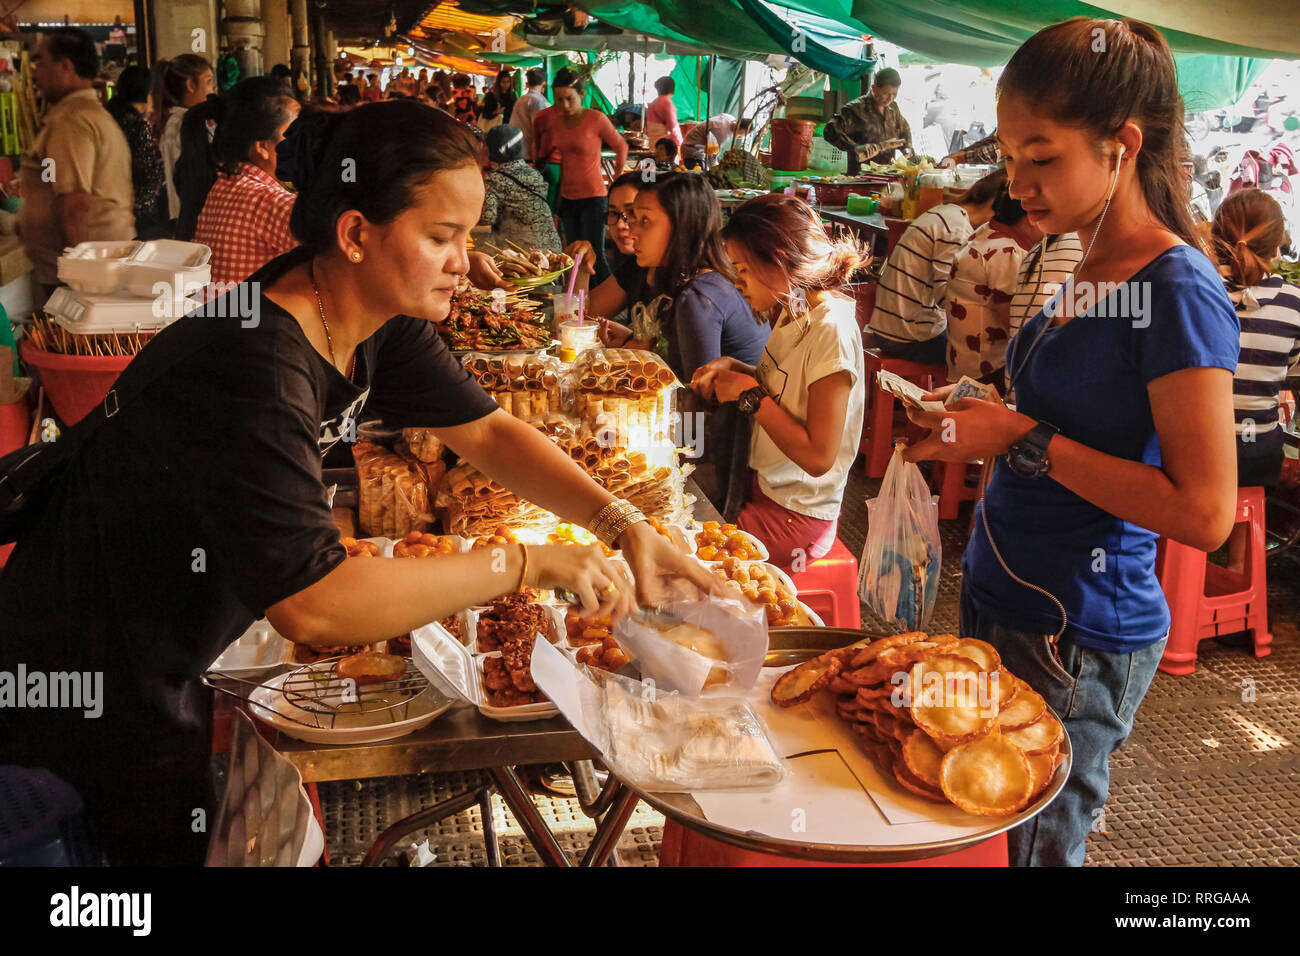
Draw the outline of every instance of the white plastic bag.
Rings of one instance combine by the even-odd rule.
[[[700,594],[692,600],[673,600],[661,609],[682,622],[677,628],[653,616],[645,618],[635,615],[623,618],[614,629],[614,638],[639,668],[643,680],[651,680],[659,687],[691,697],[744,697],[756,682],[769,646],[766,613],[742,600]]]
[[[937,595],[941,565],[941,544],[938,525],[938,505],[916,464],[904,460],[899,445],[893,453],[878,497],[868,501],[868,528],[860,564],[859,597],[876,613],[887,621],[900,623],[907,630],[923,629],[932,613]]]

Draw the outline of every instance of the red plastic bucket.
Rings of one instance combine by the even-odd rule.
[[[82,418],[101,402],[120,373],[129,363],[134,356],[82,356],[51,353],[35,347],[25,340],[22,346],[22,354],[25,361],[39,372],[41,382],[56,412],[65,425],[72,425]]]
[[[772,122],[771,131],[771,167],[775,169],[796,171],[807,169],[816,124],[809,120],[777,119]]]

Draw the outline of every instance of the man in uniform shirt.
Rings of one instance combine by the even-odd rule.
[[[92,84],[100,66],[93,40],[82,30],[65,28],[52,31],[41,40],[33,59],[33,80],[49,106],[43,125],[21,161],[24,206],[18,225],[37,278],[47,296],[57,283],[57,259],[65,247],[92,240],[129,240],[135,236],[130,149],[120,127],[100,102]]]
[[[901,82],[900,74],[890,67],[876,72],[870,93],[852,101],[825,126],[823,135],[827,143],[846,152],[848,156],[848,173],[858,173],[863,161],[890,162],[899,150],[910,150],[912,139],[910,128],[895,101]]]

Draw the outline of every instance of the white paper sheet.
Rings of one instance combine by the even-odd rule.
[[[773,682],[788,668],[765,668],[748,700],[765,722],[772,742],[788,762],[790,773],[778,787],[768,793],[698,792],[691,794],[708,820],[738,830],[756,832],[783,839],[850,845],[886,845],[939,842],[990,828],[996,821],[977,818],[953,806],[941,805],[913,795],[877,768],[873,760],[861,750],[846,722],[835,713],[832,700],[820,693],[809,703],[791,708],[774,708],[767,702]],[[806,828],[802,833],[791,829],[797,821]]]

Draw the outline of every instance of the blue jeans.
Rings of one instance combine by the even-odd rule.
[[[593,289],[610,276],[610,271],[604,253],[608,196],[598,196],[574,200],[561,199],[559,215],[566,245],[578,239],[585,239],[589,241],[595,253]]]
[[[1115,654],[1082,647],[1071,642],[1068,629],[1059,644],[1060,662],[1053,655],[1049,635],[1019,632],[1005,628],[979,613],[963,590],[961,601],[961,635],[986,641],[997,649],[1007,669],[1039,692],[1064,723],[1073,751],[1073,766],[1069,780],[1053,802],[1030,821],[1007,832],[1011,866],[1083,866],[1087,835],[1101,816],[1109,791],[1109,756],[1126,741],[1132,729],[1134,717],[1161,660],[1167,637],[1131,654]]]

